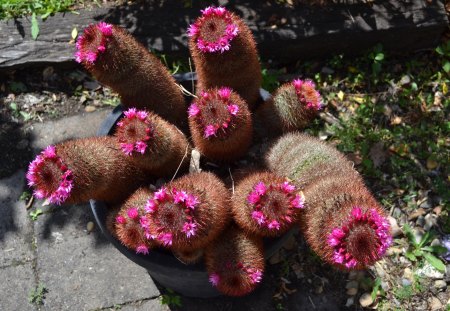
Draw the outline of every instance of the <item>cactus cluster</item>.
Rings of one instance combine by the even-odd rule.
[[[188,29],[189,45],[198,76],[197,89],[190,105],[186,105],[180,89],[159,60],[122,28],[102,22],[88,27],[77,41],[76,59],[101,82],[109,86],[120,95],[125,112],[116,124],[113,136],[77,139],[47,147],[30,165],[26,176],[35,196],[58,205],[86,202],[90,199],[103,201],[111,206],[111,213],[107,218],[107,226],[123,245],[145,257],[162,248],[170,251],[184,263],[205,262],[211,284],[224,294],[238,296],[250,293],[261,282],[264,271],[264,253],[262,239],[266,237],[278,237],[299,226],[311,248],[325,261],[342,269],[361,269],[378,261],[392,242],[384,210],[373,197],[352,165],[339,151],[315,138],[296,132],[309,124],[323,106],[321,97],[312,81],[297,79],[283,85],[263,104],[260,99],[261,73],[255,42],[249,29],[238,16],[222,7],[208,7]],[[266,163],[251,171],[236,160],[246,155],[251,146],[254,132],[261,136],[277,137],[284,134],[265,155]],[[191,154],[191,142],[207,161],[217,161],[212,172],[186,172]],[[225,162],[228,174],[236,177],[236,184],[223,174]]]

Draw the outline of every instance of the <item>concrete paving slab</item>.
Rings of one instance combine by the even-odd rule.
[[[37,272],[41,282],[50,290],[46,296],[45,310],[83,310],[98,309],[129,302],[152,298],[159,296],[158,290],[145,270],[132,262],[120,253],[111,245],[107,243],[96,229],[89,234],[86,229],[87,222],[94,220],[88,205],[60,207],[53,211],[49,210],[35,222],[35,231],[37,239]]]
[[[161,299],[157,298],[151,300],[143,301],[127,305],[121,307],[120,311],[170,311],[171,309],[166,305],[162,305],[160,300]]]
[[[30,261],[34,257],[32,247],[33,232],[30,223],[24,202],[19,200],[25,181],[25,172],[21,170],[8,178],[0,179],[0,247],[1,251],[0,260],[0,267],[3,267],[20,262]]]
[[[84,113],[58,120],[34,124],[30,130],[32,139],[31,145],[35,152],[39,152],[50,144],[53,144],[70,139],[95,136],[98,128],[103,120],[112,110],[112,109],[105,109],[99,110],[89,113]]]
[[[6,267],[0,269],[0,278],[1,282],[0,289],[0,310],[36,310],[35,306],[29,303],[29,293],[36,286],[31,263],[25,263],[27,264],[15,265]]]

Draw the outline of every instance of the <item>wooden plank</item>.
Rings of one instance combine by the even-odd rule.
[[[425,0],[387,0],[375,1],[373,5],[362,4],[342,5],[332,5],[325,7],[313,7],[301,6],[293,9],[271,2],[254,1],[254,6],[248,7],[249,0],[236,0],[226,7],[242,16],[253,31],[262,57],[284,63],[341,52],[357,54],[379,42],[389,49],[400,50],[416,50],[434,46],[447,26],[448,21],[443,3],[435,0],[430,3]],[[174,54],[188,58],[186,28],[199,14],[199,10],[207,5],[208,1],[195,1],[194,8],[184,8],[180,0],[165,0],[160,5],[140,4],[80,11],[78,15],[71,13],[57,14],[40,23],[40,33],[36,42],[31,38],[29,17],[0,23],[0,68],[5,68],[36,63],[58,63],[72,61],[75,48],[70,42],[72,29],[75,27],[80,31],[90,24],[101,20],[120,25],[126,28],[150,49],[167,54]]]

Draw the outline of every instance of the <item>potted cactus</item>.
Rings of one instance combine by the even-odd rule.
[[[148,270],[151,276],[163,285],[188,296],[207,297],[221,294],[239,296],[252,292],[264,278],[265,261],[298,227],[314,251],[325,261],[341,269],[362,269],[380,259],[391,243],[385,212],[372,196],[359,175],[338,151],[314,138],[297,132],[309,124],[324,103],[311,80],[295,80],[282,86],[269,98],[262,99],[260,95],[261,73],[255,44],[250,30],[237,15],[221,7],[207,7],[188,30],[190,48],[198,76],[197,89],[192,98],[184,98],[177,83],[159,61],[122,28],[101,22],[87,27],[77,43],[76,59],[101,82],[109,86],[119,94],[122,102],[102,124],[97,137],[64,142],[47,148],[30,164],[26,179],[37,197],[59,205],[90,201],[96,221],[105,235],[123,254]],[[256,158],[251,168],[241,159],[249,156],[248,149],[267,137],[279,138],[266,155]],[[188,165],[193,148],[202,155],[196,170],[188,172]]]

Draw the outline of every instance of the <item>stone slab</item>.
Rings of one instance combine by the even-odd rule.
[[[244,19],[252,31],[263,59],[271,59],[280,63],[293,62],[307,58],[314,58],[337,53],[349,53],[358,54],[380,42],[387,48],[398,51],[423,49],[433,47],[448,26],[448,21],[442,1],[408,0],[377,0],[366,3],[341,3],[318,6],[297,5],[291,8],[282,1],[276,1],[220,0],[220,4],[235,12]],[[31,38],[31,23],[28,17],[0,22],[0,68],[28,65],[36,63],[51,63],[72,62],[74,58],[75,45],[71,37],[72,29],[76,27],[79,32],[88,25],[102,20],[123,26],[150,50],[177,57],[188,58],[187,37],[186,33],[188,26],[200,15],[200,10],[211,5],[211,1],[198,0],[190,2],[190,6],[179,0],[167,0],[157,4],[153,1],[141,1],[120,6],[104,7],[91,10],[80,10],[79,15],[64,13],[58,13],[44,21],[39,20],[40,32],[36,41]]]
[[[112,108],[110,109],[105,109],[99,110],[89,113],[85,112],[77,115],[53,121],[42,123],[35,123],[31,129],[31,138],[32,140],[31,145],[36,154],[39,152],[50,144],[54,144],[62,141],[70,139],[95,136],[98,128],[105,117],[111,112]]]
[[[37,310],[33,305],[29,303],[29,297],[30,291],[34,289],[36,285],[34,277],[31,263],[10,266],[0,269],[0,310]]]
[[[28,217],[28,213],[25,208],[25,202],[18,200],[24,188],[25,178],[25,173],[22,169],[10,177],[6,178],[0,180],[0,267],[2,267],[17,263],[31,261],[34,257],[32,247],[33,231]]]
[[[159,298],[148,300],[130,304],[121,307],[120,311],[170,311],[171,309],[166,305],[162,305],[161,303],[161,299]]]
[[[35,231],[37,239],[37,271],[39,278],[49,291],[46,297],[45,310],[81,310],[100,309],[119,304],[157,297],[160,293],[146,271],[132,262],[122,255],[102,237],[96,228],[89,234],[86,229],[87,222],[94,221],[88,205],[80,205],[46,209],[46,213],[35,222]]]

